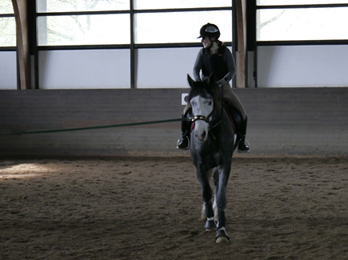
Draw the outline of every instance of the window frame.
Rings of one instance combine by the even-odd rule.
[[[255,14],[255,32],[256,32],[255,36],[256,46],[284,45],[319,45],[342,44],[348,44],[348,39],[332,39],[314,40],[316,39],[310,40],[261,40],[263,41],[257,39],[258,29],[257,18],[256,20],[258,10],[284,9],[286,10],[289,9],[320,8],[339,8],[343,7],[348,8],[348,3],[344,4],[308,4],[298,5],[300,4],[294,5],[259,5],[256,3]]]
[[[134,14],[153,13],[165,13],[188,12],[193,12],[216,11],[229,11],[233,12],[233,6],[230,7],[220,7],[198,8],[185,8],[163,9],[141,9],[110,11],[85,11],[77,12],[79,11],[69,12],[36,12],[36,17],[61,16],[84,15],[99,15],[122,14],[130,14],[130,20],[131,24],[130,28],[131,32],[131,39],[130,44],[98,44],[76,45],[39,45],[37,46],[39,50],[46,50],[75,49],[94,49],[103,48],[104,45],[107,48],[125,48],[133,44],[135,48],[177,47],[194,47],[201,46],[200,42],[196,43],[185,42],[171,43],[135,43],[133,38],[135,29],[134,26]],[[226,44],[230,46],[232,43],[232,41],[227,41]]]
[[[38,35],[36,21],[38,17],[58,16],[81,15],[92,15],[115,14],[130,14],[130,44],[109,44],[105,45],[101,44],[93,45],[52,45],[40,46],[35,42],[36,54],[36,66],[35,89],[40,89],[38,81],[39,77],[38,64],[38,51],[57,50],[75,50],[98,49],[130,49],[130,62],[131,66],[130,71],[130,89],[136,89],[136,55],[135,53],[137,49],[156,48],[173,48],[196,47],[201,47],[201,43],[198,39],[196,43],[189,42],[167,43],[135,43],[135,14],[150,13],[166,13],[187,12],[220,11],[231,11],[232,15],[232,40],[224,42],[226,46],[232,46],[233,50],[232,52],[235,56],[235,48],[232,44],[235,36],[235,22],[234,0],[231,0],[231,6],[223,7],[215,7],[183,8],[153,9],[136,9],[134,6],[134,0],[130,0],[130,5],[129,10],[85,11],[63,12],[37,12],[35,2],[35,35]]]
[[[348,3],[346,4],[319,4],[285,5],[258,5],[256,0],[251,0],[254,2],[247,6],[248,13],[253,15],[248,16],[248,27],[249,31],[247,33],[247,45],[248,51],[254,52],[253,65],[253,77],[255,85],[254,87],[258,89],[258,60],[258,47],[267,46],[304,46],[309,45],[313,46],[318,45],[348,45],[348,39],[340,40],[336,39],[318,40],[291,40],[287,41],[275,40],[261,41],[257,39],[258,29],[257,18],[257,14],[258,10],[277,9],[316,8],[333,8],[348,7]]]

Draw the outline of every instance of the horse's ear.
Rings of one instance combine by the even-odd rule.
[[[187,74],[187,79],[190,86],[191,87],[193,87],[195,81],[191,78],[189,74]]]

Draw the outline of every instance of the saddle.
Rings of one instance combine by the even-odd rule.
[[[224,108],[230,119],[232,123],[233,127],[235,133],[238,134],[241,132],[243,122],[243,118],[242,115],[239,110],[234,107],[228,106],[225,102],[224,107]]]

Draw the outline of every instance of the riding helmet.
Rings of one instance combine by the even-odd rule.
[[[214,38],[218,39],[220,36],[220,31],[218,27],[214,24],[208,23],[204,25],[203,25],[201,29],[200,30],[200,36],[197,38],[205,38],[203,37],[208,36],[210,38],[214,37]]]

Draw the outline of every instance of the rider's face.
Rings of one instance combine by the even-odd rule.
[[[206,37],[203,37],[201,41],[203,45],[203,48],[209,48],[210,47],[212,43],[208,36],[204,36]]]

